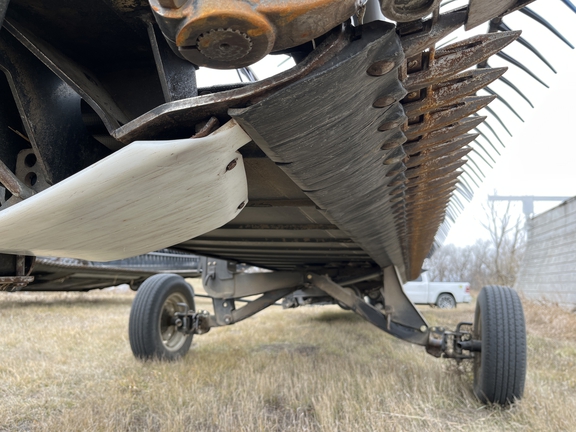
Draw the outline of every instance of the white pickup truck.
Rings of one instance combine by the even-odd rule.
[[[433,282],[429,281],[429,276],[427,272],[423,272],[416,280],[408,282],[403,286],[404,291],[410,300],[415,304],[426,304],[435,305],[441,308],[455,308],[457,303],[469,303],[472,299],[470,292],[470,284],[467,282]]]

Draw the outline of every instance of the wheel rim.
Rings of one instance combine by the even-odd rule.
[[[444,308],[449,309],[454,307],[454,302],[452,298],[449,296],[444,295],[440,296],[438,300],[438,304],[437,304],[439,308]]]
[[[165,301],[162,307],[159,319],[159,327],[158,325],[161,340],[166,349],[170,351],[178,351],[184,344],[189,336],[178,331],[173,321],[174,315],[179,309],[178,303],[188,303],[183,295],[179,293],[172,293]]]

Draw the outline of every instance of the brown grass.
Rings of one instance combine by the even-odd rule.
[[[472,396],[468,372],[452,362],[428,356],[423,349],[392,338],[352,314],[334,306],[301,308],[294,310],[269,309],[241,323],[196,337],[190,354],[177,363],[139,362],[132,357],[127,336],[127,325],[132,293],[94,293],[82,294],[7,294],[0,297],[0,430],[67,431],[149,430],[170,431],[432,431],[461,430],[465,431],[576,430],[576,315],[553,307],[524,303],[529,327],[529,370],[524,400],[509,409],[482,406]],[[456,311],[421,308],[431,324],[453,324],[472,318],[473,306],[460,306]],[[209,309],[209,303],[201,299],[200,307]]]

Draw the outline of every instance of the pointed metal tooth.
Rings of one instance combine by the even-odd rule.
[[[564,4],[568,6],[572,11],[576,13],[576,6],[568,0],[561,0]]]
[[[413,235],[424,230],[429,227],[434,226],[436,221],[441,218],[450,200],[450,196],[453,191],[454,186],[452,186],[452,190],[448,189],[443,191],[445,195],[428,199],[417,203],[413,203],[407,210],[406,219],[412,226],[410,230],[410,235]],[[416,221],[422,221],[419,223],[413,223]]]
[[[446,175],[456,170],[466,163],[467,161],[459,160],[449,164],[436,168],[433,172],[422,170],[418,167],[406,170],[406,176],[408,179],[408,186],[413,182],[418,182],[425,181],[429,178],[435,179],[437,176],[441,177]]]
[[[431,180],[417,181],[410,182],[407,187],[407,193],[410,194],[415,189],[420,188],[423,186],[431,185],[432,187],[437,184],[439,185],[457,178],[461,173],[461,171],[453,171],[448,174],[435,178]]]
[[[518,94],[533,108],[534,108],[534,106],[524,93],[519,90],[514,84],[504,77],[502,75],[499,79],[499,80],[511,88]]]
[[[486,109],[501,125],[512,138],[512,134],[511,133],[506,126],[499,116],[495,113],[496,112],[489,107],[487,106],[483,108]],[[505,147],[505,145],[500,141],[503,147]]]
[[[463,99],[457,106],[430,114],[429,118],[421,123],[409,125],[404,132],[408,140],[414,139],[421,135],[428,133],[454,123],[459,120],[483,108],[487,108],[487,105],[497,96],[471,96]]]
[[[436,202],[427,202],[425,205],[434,209],[428,212],[426,206],[421,206],[414,208],[414,212],[406,217],[411,226],[410,233],[411,236],[426,234],[433,236],[435,233],[431,229],[435,230],[443,218],[450,200],[453,191],[449,190],[444,191],[444,196]]]
[[[426,166],[430,166],[432,164],[440,163],[444,163],[448,164],[454,161],[461,159],[469,153],[472,149],[467,146],[466,146],[455,149],[449,153],[435,158],[433,160],[426,163]]]
[[[478,137],[478,134],[465,134],[465,135],[449,141],[429,151],[427,154],[428,158],[435,159],[444,156],[451,153],[456,149],[461,148],[465,146],[473,141]]]
[[[456,182],[442,187],[441,191],[438,191],[439,195],[426,199],[416,201],[408,208],[406,218],[409,225],[411,225],[410,230],[410,235],[415,235],[429,230],[429,228],[437,228],[438,223],[442,220],[444,214],[454,192],[456,187]],[[435,233],[429,232],[433,235]]]
[[[492,82],[503,75],[507,68],[487,68],[485,69],[476,69],[465,71],[451,78],[450,80],[439,83],[433,86],[431,94],[421,100],[404,104],[403,108],[406,114],[409,118],[414,117],[452,103],[465,96],[472,94],[485,87]]]
[[[418,219],[422,219],[426,221],[424,224],[418,224],[419,228],[423,228],[430,222],[431,216],[444,210],[449,200],[450,188],[455,188],[455,184],[443,190],[443,194],[435,195],[429,195],[425,198],[418,197],[411,201],[407,205],[406,216],[408,221]]]
[[[537,81],[547,88],[549,88],[549,86],[536,75],[527,67],[509,55],[503,52],[499,52],[495,54],[501,58],[516,66],[525,72]]]
[[[521,33],[516,31],[514,32],[505,32],[488,34],[475,36],[465,40],[457,42],[446,47],[436,51],[434,60],[428,69],[411,74],[407,77],[403,84],[407,91],[413,91],[444,81],[455,74],[479,63],[501,50],[516,39]]]
[[[574,46],[557,30],[546,20],[541,16],[532,10],[527,7],[523,7],[520,11],[540,24],[545,27],[571,48],[574,49]]]
[[[427,241],[423,244],[430,244],[430,241],[434,236],[439,225],[442,221],[446,212],[446,207],[450,199],[450,191],[448,191],[448,199],[447,199],[440,203],[438,208],[435,208],[433,213],[424,212],[422,209],[418,209],[408,220],[408,224],[410,224],[410,232],[407,236],[412,239],[411,244],[420,244],[426,240],[423,239],[427,238]],[[414,248],[414,253],[417,254],[426,255],[425,253]],[[419,238],[422,240],[415,240]]]
[[[426,233],[433,236],[435,234],[432,230],[436,229],[438,224],[442,219],[446,211],[446,208],[450,200],[450,195],[453,191],[446,191],[447,196],[443,199],[436,202],[428,202],[410,209],[406,216],[407,223],[410,227],[408,236],[412,238],[419,235]],[[427,207],[432,208],[432,211],[427,211]]]
[[[404,144],[405,154],[412,155],[438,144],[449,140],[466,133],[480,124],[486,117],[477,116],[479,117],[466,117],[458,122],[430,133],[426,135],[426,137],[419,140]]]
[[[407,180],[404,174],[405,173],[400,173],[389,182],[386,186],[389,187],[395,187],[401,184],[405,184]]]
[[[434,213],[441,207],[440,203],[445,203],[448,193],[444,192],[451,187],[455,187],[457,183],[457,179],[452,180],[452,181],[431,193],[423,189],[415,193],[407,195],[406,200],[406,209],[407,215],[415,215],[416,210],[420,210],[419,213],[424,214],[428,213],[429,214]]]
[[[523,37],[519,37],[516,41],[524,46],[532,52],[555,73],[557,73],[555,69],[539,51]],[[512,29],[506,25],[502,20],[497,26],[499,30],[504,31],[512,31]]]
[[[416,176],[412,178],[408,179],[407,185],[409,188],[419,186],[417,185],[424,184],[434,181],[438,179],[444,178],[450,175],[457,173],[462,173],[463,171],[451,167],[450,169],[445,171],[439,170],[432,172],[428,172],[423,175],[418,177]]]
[[[411,157],[404,163],[408,168],[412,168],[428,161],[448,154],[457,149],[466,145],[475,139],[479,134],[467,134],[457,138],[446,142],[441,145],[435,147],[425,153],[418,156]]]
[[[523,122],[524,122],[523,118],[515,111],[511,105],[507,102],[505,98],[504,98],[499,94],[495,91],[490,88],[490,87],[487,86],[483,89],[490,94],[495,95],[500,102],[501,102],[507,107]]]
[[[445,162],[443,163],[449,164],[454,171],[454,165],[451,164],[461,159],[473,150],[469,147],[459,147],[461,148],[453,149],[450,153],[446,153],[440,156]],[[422,164],[416,165],[422,168],[427,169],[426,176],[431,172],[431,165],[434,165],[434,169],[438,169],[439,164],[435,163],[440,159],[437,157],[435,158],[430,158]],[[463,161],[466,162],[466,160]]]
[[[406,177],[410,179],[414,177],[422,176],[429,171],[440,170],[440,174],[444,173],[448,173],[460,167],[466,163],[466,161],[461,159],[463,155],[470,151],[469,147],[465,149],[462,153],[463,154],[457,153],[448,157],[445,157],[437,160],[431,161],[425,165],[421,165],[406,171]]]
[[[427,48],[433,45],[460,27],[465,23],[468,9],[464,8],[439,15],[436,25],[432,25],[433,20],[431,18],[423,22],[423,30],[415,34],[408,35],[401,38],[401,42],[406,59],[421,53]]]

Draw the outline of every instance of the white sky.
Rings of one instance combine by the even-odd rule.
[[[445,242],[461,246],[472,244],[479,238],[486,238],[486,233],[479,221],[483,215],[482,204],[486,203],[488,194],[512,195],[576,196],[576,139],[573,131],[576,127],[576,50],[571,49],[542,26],[517,11],[503,20],[511,29],[522,29],[524,37],[543,54],[556,70],[556,75],[536,57],[516,42],[504,50],[528,67],[551,87],[546,88],[522,71],[500,59],[494,57],[489,61],[492,67],[509,66],[505,76],[517,86],[534,103],[534,110],[524,100],[502,83],[495,82],[490,86],[504,97],[524,119],[524,124],[497,100],[490,105],[505,122],[513,137],[508,136],[495,119],[488,119],[506,146],[502,148],[499,142],[484,128],[480,128],[488,135],[502,155],[497,156],[486,141],[481,140],[484,147],[491,152],[496,160],[492,170],[482,160],[472,154],[486,177],[475,192],[475,199],[468,204],[452,228]],[[539,0],[529,6],[555,26],[572,44],[576,46],[576,15],[559,0]],[[253,67],[259,80],[288,68],[294,64],[291,60],[277,67],[286,58],[282,56],[268,56]],[[220,71],[201,69],[197,76],[200,86],[207,86],[217,82],[240,82],[236,70]],[[560,204],[552,202],[535,202],[535,215]],[[516,203],[512,207],[521,215],[521,203]],[[472,33],[485,32],[487,26],[480,26]],[[447,9],[456,8],[457,3],[452,3]],[[460,38],[469,37],[473,34],[462,34]]]

